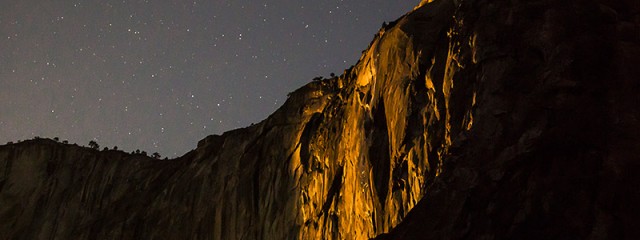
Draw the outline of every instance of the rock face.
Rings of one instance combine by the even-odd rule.
[[[416,9],[380,30],[357,64],[338,77],[312,82],[290,94],[286,104],[261,123],[200,140],[196,149],[175,160],[163,161],[116,151],[99,151],[41,139],[0,146],[0,239],[363,239],[375,237],[397,239],[427,238],[432,239],[484,238],[488,239],[569,238],[589,239],[630,238],[638,234],[640,187],[640,111],[634,104],[640,101],[640,6],[634,1],[526,1],[438,0],[422,2]]]
[[[456,22],[450,31],[448,59],[456,62],[452,71],[453,99],[473,99],[472,113],[473,126],[461,131],[452,131],[452,139],[440,173],[425,190],[425,195],[397,228],[379,239],[637,239],[640,235],[640,151],[640,110],[636,105],[640,100],[640,1],[513,1],[509,2],[479,1],[461,1],[454,15]],[[474,88],[472,95],[459,88]],[[450,109],[461,111],[464,106],[459,105]]]

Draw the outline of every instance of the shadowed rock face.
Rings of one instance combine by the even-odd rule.
[[[453,136],[441,172],[426,189],[423,197],[398,227],[380,239],[637,239],[640,235],[640,208],[637,204],[640,200],[640,110],[636,105],[640,100],[640,1],[513,1],[507,2],[479,1],[461,1],[454,16],[456,23],[452,28],[449,40],[450,58],[458,62],[453,74],[454,96],[460,93],[462,99],[474,98],[472,127]],[[473,96],[458,90],[474,85]],[[461,105],[449,109],[460,111]]]
[[[560,238],[600,239],[637,237],[640,191],[640,110],[634,105],[640,101],[640,17],[638,3],[631,1],[524,1],[439,0],[422,2],[416,9],[380,30],[357,64],[336,78],[313,82],[291,93],[286,104],[261,123],[201,140],[196,149],[177,159],[162,161],[115,151],[98,151],[42,139],[0,146],[0,239],[363,239],[375,237],[398,239],[428,238],[432,239],[477,238],[495,239]]]

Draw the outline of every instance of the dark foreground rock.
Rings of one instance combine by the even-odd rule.
[[[114,151],[100,151],[44,140],[34,140],[0,146],[0,239],[363,239],[375,237],[394,239],[629,239],[640,236],[640,206],[640,117],[640,27],[640,5],[634,1],[524,1],[439,0],[420,3],[420,7],[380,30],[357,64],[338,77],[309,83],[291,94],[285,105],[261,123],[201,140],[196,149],[179,158],[166,161]]]
[[[453,76],[456,87],[472,83],[476,88],[472,127],[456,136],[444,161],[443,170],[427,188],[425,195],[397,228],[379,239],[638,239],[640,235],[640,110],[636,105],[640,100],[640,1],[528,1],[505,3],[489,1],[462,1],[455,15],[458,23],[454,28],[450,46],[459,46],[456,58],[461,70]]]

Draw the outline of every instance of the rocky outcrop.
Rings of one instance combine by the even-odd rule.
[[[640,15],[639,1],[544,1],[499,3],[490,1],[461,1],[454,16],[456,23],[451,32],[449,58],[457,61],[452,78],[455,88],[471,84],[478,90],[465,98],[473,98],[473,126],[454,137],[440,173],[426,189],[422,200],[398,227],[379,239],[637,239],[640,234],[640,206],[640,120],[640,112],[634,104],[640,102]]]
[[[0,239],[363,239],[375,237],[447,239],[456,238],[622,238],[634,235],[639,195],[638,180],[640,113],[634,106],[639,97],[638,69],[633,67],[640,62],[638,5],[632,2],[556,1],[549,0],[513,2],[435,0],[422,2],[416,9],[380,30],[357,64],[338,77],[313,82],[291,93],[285,105],[259,124],[202,139],[196,149],[177,159],[163,161],[116,151],[99,151],[39,139],[0,147]]]

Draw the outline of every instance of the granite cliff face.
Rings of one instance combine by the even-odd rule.
[[[428,186],[422,199],[396,228],[379,239],[638,239],[640,235],[640,122],[640,109],[635,105],[640,101],[640,1],[519,1],[501,2],[479,1],[459,1],[449,43],[451,50],[448,59],[454,59],[453,77],[454,89],[474,85],[473,126],[454,135],[440,173]]]
[[[640,68],[640,15],[638,4],[632,1],[524,1],[438,0],[422,2],[416,9],[380,30],[357,64],[338,77],[312,82],[290,94],[286,104],[261,123],[200,140],[196,149],[175,160],[163,161],[116,151],[99,151],[41,139],[0,146],[0,239],[364,239],[376,237],[398,239],[424,238],[439,239],[464,238],[629,238],[637,235],[638,208],[633,205],[640,200],[640,112],[634,105],[640,101]]]

